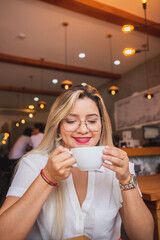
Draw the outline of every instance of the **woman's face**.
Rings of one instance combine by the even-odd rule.
[[[86,97],[82,99],[78,99],[75,103],[68,116],[61,122],[60,127],[60,132],[66,148],[71,148],[82,147],[93,146],[97,145],[98,142],[100,138],[101,132],[101,125],[100,114],[97,106],[95,102],[89,98]],[[85,121],[87,121],[87,126],[85,122]]]

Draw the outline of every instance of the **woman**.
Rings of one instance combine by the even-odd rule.
[[[47,122],[43,139],[39,147],[32,151],[23,158],[18,169],[1,210],[0,223],[0,233],[1,239],[20,239],[45,239],[65,239],[77,236],[85,235],[94,240],[106,239],[117,240],[120,236],[121,218],[127,233],[131,239],[140,240],[153,239],[153,220],[151,215],[144,203],[135,184],[128,185],[131,179],[130,170],[133,174],[133,169],[129,169],[129,161],[125,152],[113,146],[112,141],[112,135],[110,121],[102,99],[95,88],[88,85],[87,87],[78,86],[68,90],[58,97],[51,109]],[[100,170],[91,172],[81,171],[77,168],[72,166],[75,162],[75,160],[68,151],[70,148],[95,146],[98,145],[106,145],[102,157],[103,161],[108,160],[111,164],[104,162]],[[129,189],[125,191],[119,189],[123,189],[127,186]]]

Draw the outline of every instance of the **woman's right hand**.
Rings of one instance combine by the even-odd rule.
[[[58,182],[68,178],[71,172],[72,166],[75,162],[75,160],[71,155],[67,149],[60,145],[60,146],[57,147],[50,156],[46,165],[43,170],[48,179],[53,182]]]

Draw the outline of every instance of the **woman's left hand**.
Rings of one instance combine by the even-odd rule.
[[[126,152],[120,149],[113,146],[106,146],[103,151],[102,160],[103,158],[103,166],[115,172],[117,178],[121,184],[126,184],[128,183],[130,179],[129,164],[129,159]],[[107,160],[109,163],[104,162]]]

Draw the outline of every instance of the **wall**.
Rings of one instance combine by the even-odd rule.
[[[146,72],[145,64],[141,64],[124,75],[123,74],[122,78],[116,81],[113,81],[108,84],[104,86],[99,91],[103,98],[108,111],[109,115],[110,116],[113,129],[113,135],[118,135],[121,139],[122,137],[122,131],[116,131],[115,129],[114,112],[114,102],[132,95],[133,93],[138,92],[144,91],[147,87]],[[154,87],[160,84],[160,54],[158,54],[155,58],[151,59],[147,62],[148,71],[149,87],[150,88]],[[137,129],[131,128],[133,129],[126,129],[132,131],[132,137],[136,139],[140,139],[142,145],[146,142],[143,138],[141,129]],[[119,92],[117,95],[113,96],[109,95],[107,92],[108,87],[112,85],[117,85],[119,88]],[[159,126],[160,128],[160,124],[158,124]],[[143,53],[138,53],[141,54]],[[133,57],[135,56],[130,56]]]

